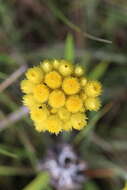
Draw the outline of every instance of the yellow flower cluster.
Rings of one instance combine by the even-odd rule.
[[[57,134],[63,130],[67,131],[73,128],[79,130],[87,125],[87,117],[85,113],[87,110],[92,111],[97,111],[100,107],[100,101],[98,98],[102,91],[102,85],[97,81],[89,81],[84,75],[84,69],[79,65],[74,65],[68,61],[62,60],[54,60],[50,61],[46,60],[42,62],[41,61],[40,65],[29,69],[26,73],[26,79],[21,81],[21,91],[26,94],[23,97],[23,101],[24,105],[28,107],[30,111],[30,115],[35,125],[35,128],[39,131],[48,131]]]

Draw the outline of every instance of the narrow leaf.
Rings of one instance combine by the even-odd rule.
[[[90,75],[89,73],[88,78],[95,80],[96,79],[97,80],[101,78],[105,73],[109,65],[109,63],[105,61],[104,61],[100,63],[90,72]]]
[[[0,148],[0,154],[2,154],[2,155],[14,158],[18,158],[19,157],[15,154],[8,151],[4,149]]]
[[[69,33],[67,36],[65,43],[65,59],[66,59],[73,62],[74,60],[74,40],[72,34]]]
[[[23,190],[46,190],[48,188],[49,180],[49,175],[45,172],[41,172],[41,174],[40,172],[34,180],[33,179],[31,183],[26,186]]]
[[[12,166],[13,167],[9,166],[0,166],[0,175],[3,176],[15,176],[20,175],[18,176],[23,175],[28,175],[28,176],[34,173],[33,172],[31,169],[23,168],[14,167]]]

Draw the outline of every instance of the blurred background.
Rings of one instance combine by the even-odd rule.
[[[73,161],[62,153],[63,148],[59,148],[58,145],[64,146],[66,141],[66,146],[69,146],[68,155],[72,155],[71,150],[75,155],[77,160],[74,164],[82,161],[89,170],[88,172],[83,171],[75,173],[76,180],[80,174],[84,179],[77,181],[69,174],[67,169],[64,181],[65,185],[63,189],[66,190],[70,188],[70,184],[66,179],[70,179],[72,185],[78,190],[121,190],[127,177],[127,1],[125,0],[42,0],[0,0],[0,189],[3,190],[54,190],[63,190],[59,186],[59,180],[54,182],[53,173],[50,177],[43,169],[43,165],[46,165],[46,160],[58,159],[61,154],[70,165]],[[53,59],[62,58],[71,60],[75,63],[77,62],[86,67],[86,75],[91,79],[96,79],[101,81],[103,85],[102,106],[100,112],[89,114],[89,118],[88,127],[79,132],[75,131],[68,133],[63,133],[57,136],[46,133],[40,133],[36,132],[26,110],[22,105],[22,94],[20,90],[20,82],[24,77],[24,73],[27,68],[37,64],[44,59]],[[54,166],[54,170],[57,170],[57,166]]]

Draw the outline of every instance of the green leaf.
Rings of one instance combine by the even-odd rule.
[[[65,43],[65,57],[64,55],[65,59],[66,59],[73,62],[74,60],[74,53],[75,55],[74,50],[74,42],[73,35],[69,33],[67,36]]]
[[[15,154],[8,151],[4,149],[0,148],[0,154],[2,154],[2,155],[14,158],[18,158],[19,157]]]
[[[90,119],[88,124],[87,127],[82,130],[78,133],[74,139],[74,143],[78,144],[80,142],[84,139],[85,139],[86,135],[88,138],[90,134],[90,132],[91,134],[94,129],[96,125],[99,120],[100,119],[109,111],[112,106],[112,104],[107,104],[104,108],[96,113],[92,113],[94,114],[90,113],[93,115]]]
[[[91,79],[95,80],[96,78],[96,80],[101,78],[105,73],[109,65],[109,63],[105,61],[104,61],[100,63],[89,73],[88,78]]]
[[[11,166],[0,166],[0,175],[3,176],[11,176],[24,175],[28,175],[28,176],[32,174],[33,175],[34,174],[32,170],[28,168],[29,169],[25,168],[22,168],[24,167],[20,168]]]
[[[49,174],[48,176],[47,172],[42,172],[38,174],[36,178],[32,180],[33,181],[24,188],[22,189],[25,190],[44,190],[45,189],[46,190],[48,188],[49,180]]]

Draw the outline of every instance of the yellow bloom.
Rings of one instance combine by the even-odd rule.
[[[80,96],[84,103],[86,101],[87,97],[86,93],[83,91],[81,91]]]
[[[87,118],[85,114],[79,112],[79,113],[72,114],[71,121],[72,125],[74,129],[80,130],[87,125],[87,121],[86,120]]]
[[[80,79],[80,83],[83,88],[87,83],[87,79],[85,77],[81,77]]]
[[[87,98],[85,102],[85,106],[87,110],[92,111],[98,111],[101,105],[100,100],[97,98]]]
[[[21,89],[26,95],[23,96],[23,104],[29,108],[31,118],[34,122],[35,128],[38,132],[46,131],[57,134],[63,130],[68,131],[74,128],[79,130],[86,126],[87,122],[85,113],[87,110],[92,111],[97,111],[100,107],[100,101],[97,97],[101,94],[102,90],[101,84],[97,81],[87,81],[87,79],[84,75],[84,69],[79,65],[74,65],[70,62],[65,60],[46,60],[41,62],[39,66],[28,69],[26,73],[26,78],[21,83]]]
[[[50,115],[46,121],[47,130],[52,133],[58,134],[62,129],[63,126],[61,121],[58,117],[57,115]]]
[[[68,111],[73,113],[78,112],[82,109],[83,105],[83,103],[81,99],[78,95],[72,95],[74,96],[70,96],[67,100],[66,103],[66,107]]]
[[[46,131],[46,127],[45,122],[34,122],[35,128],[38,132],[45,132]]]
[[[36,101],[41,102],[42,103],[47,101],[49,96],[49,91],[47,86],[43,84],[40,84],[36,85],[36,86],[33,91],[33,95]]]
[[[49,112],[47,108],[46,107],[42,109],[37,108],[39,109],[32,109],[30,113],[31,117],[32,120],[36,122],[41,122],[45,121],[48,117],[49,116]]]
[[[53,60],[52,63],[54,69],[58,70],[58,69],[60,65],[60,61],[58,60]]]
[[[87,82],[87,83],[85,87],[85,91],[86,95],[90,97],[94,97],[99,96],[102,92],[102,86],[100,82],[96,81],[91,81]]]
[[[57,108],[52,108],[51,107],[50,112],[53,114],[57,113],[59,109]]]
[[[29,94],[32,93],[35,86],[35,84],[33,84],[30,80],[24,79],[23,81],[22,79],[20,86],[21,86],[21,90],[25,93]]]
[[[61,75],[57,72],[56,71],[52,71],[48,73],[47,73],[45,77],[45,82],[47,85],[49,87],[53,89],[58,88],[60,87],[62,83],[62,79]]]
[[[72,122],[70,121],[65,121],[63,124],[63,130],[68,131],[72,130]]]
[[[40,65],[40,66],[43,70],[45,73],[46,71],[46,73],[51,71],[53,67],[50,61],[47,60],[43,61]]]
[[[73,71],[73,67],[71,63],[67,61],[63,60],[60,62],[59,71],[63,76],[67,76],[71,75]]]
[[[62,107],[65,103],[65,97],[64,93],[60,90],[54,90],[54,92],[53,90],[49,96],[49,105],[53,107],[54,108],[58,108]]]
[[[36,84],[41,82],[43,79],[44,75],[42,69],[39,67],[35,67],[28,69],[28,71],[26,73],[26,75],[27,79]]]
[[[85,112],[86,110],[85,106],[83,105],[81,109],[80,108],[80,112]]]
[[[75,68],[74,72],[76,76],[80,77],[81,76],[84,74],[84,69],[79,65],[78,64]]]
[[[63,107],[58,110],[58,115],[60,119],[64,121],[68,121],[70,119],[71,113],[65,108]]]
[[[67,95],[72,95],[78,93],[80,90],[80,83],[79,83],[77,78],[73,77],[68,77],[66,78],[65,78],[63,82],[62,87],[64,91]]]
[[[36,106],[38,106],[38,104],[35,100],[33,96],[34,95],[28,94],[30,95],[24,95],[23,98],[23,104],[26,106],[30,109]]]

